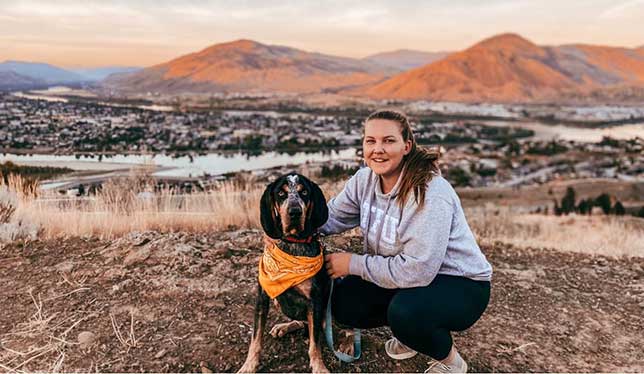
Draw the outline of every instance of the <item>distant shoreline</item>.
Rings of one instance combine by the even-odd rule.
[[[279,113],[301,113],[323,115],[341,115],[353,117],[365,117],[377,107],[384,106],[404,106],[414,101],[397,101],[393,104],[373,105],[354,103],[349,109],[339,105],[328,107],[322,107],[301,102],[293,103],[288,97],[267,99],[270,102],[257,102],[261,100],[227,99],[217,98],[206,106],[206,96],[201,101],[192,99],[184,101],[180,104],[148,99],[129,97],[109,97],[93,92],[97,96],[80,95],[64,92],[50,94],[42,90],[26,90],[24,94],[50,97],[54,99],[65,99],[72,103],[90,103],[95,105],[112,106],[118,106],[143,110],[159,110],[152,108],[157,107],[169,112],[244,111],[242,112],[271,111]],[[407,113],[419,119],[439,121],[506,121],[511,122],[534,121],[549,125],[562,125],[581,128],[606,128],[632,124],[644,123],[644,116],[617,120],[579,120],[560,118],[554,118],[550,116],[535,116],[513,117],[491,116],[463,113],[445,113],[428,111],[424,112]],[[497,103],[501,105],[522,105],[526,107],[545,107],[560,104],[550,103]],[[625,105],[613,105],[611,106],[640,107],[637,105]],[[468,103],[473,105],[486,103]]]

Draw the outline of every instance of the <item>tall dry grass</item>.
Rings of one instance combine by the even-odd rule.
[[[265,185],[249,180],[239,180],[223,182],[210,191],[178,196],[167,189],[150,195],[153,180],[143,172],[135,172],[130,177],[109,181],[98,194],[90,198],[53,198],[33,189],[18,177],[13,179],[6,188],[12,190],[27,189],[19,194],[18,204],[13,215],[18,219],[39,225],[46,237],[67,236],[96,236],[110,239],[134,231],[158,230],[164,232],[182,231],[193,232],[217,231],[232,228],[259,228],[259,202]],[[644,220],[629,217],[583,216],[570,216],[562,217],[526,214],[510,208],[498,208],[489,203],[484,206],[468,208],[466,214],[469,224],[480,242],[484,244],[499,241],[522,247],[542,247],[569,251],[612,256],[644,256]],[[334,196],[342,189],[343,182],[321,184],[327,198]]]
[[[575,215],[563,216],[543,215],[519,213],[507,208],[503,209],[489,206],[468,209],[466,213],[469,224],[480,242],[484,244],[489,244],[499,241],[521,247],[551,248],[566,251],[619,257],[623,256],[644,257],[644,220],[633,217],[599,216],[581,216]]]
[[[232,227],[259,227],[259,217],[258,208],[263,186],[234,181],[220,183],[211,191],[192,194],[176,194],[167,189],[151,194],[152,184],[140,175],[112,180],[105,184],[102,190],[93,197],[74,198],[50,196],[42,196],[38,198],[20,198],[13,216],[17,219],[36,224],[42,227],[44,235],[48,237],[65,236],[96,236],[104,238],[111,238],[135,231],[157,230],[165,232],[177,231],[200,232],[226,229]],[[17,189],[17,185],[8,185],[10,190]]]

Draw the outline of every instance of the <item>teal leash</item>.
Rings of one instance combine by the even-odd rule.
[[[347,363],[353,362],[360,358],[361,354],[361,334],[360,329],[354,329],[354,355],[352,356],[338,350],[334,349],[332,322],[332,312],[331,305],[334,282],[333,278],[329,281],[331,282],[328,300],[326,310],[326,319],[325,334],[328,347],[333,351],[336,357],[341,361]]]

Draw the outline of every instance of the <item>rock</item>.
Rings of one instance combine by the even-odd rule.
[[[131,250],[125,258],[123,264],[126,266],[134,265],[145,261],[151,254],[151,250],[147,247],[136,249]]]
[[[201,373],[207,374],[212,373],[214,372],[207,367],[205,362],[200,362],[200,365]]]
[[[75,265],[73,261],[66,261],[58,264],[54,267],[56,270],[62,273],[69,273],[73,270],[74,266]]]
[[[149,238],[143,238],[142,240],[135,244],[134,245],[134,246],[139,247],[144,245],[150,242],[152,240]]]
[[[86,349],[90,347],[95,341],[97,336],[93,333],[88,331],[84,331],[78,334],[77,340],[81,349]]]
[[[193,252],[194,250],[195,249],[191,246],[187,244],[181,243],[179,243],[174,246],[174,251],[179,254],[189,254]]]
[[[155,356],[156,359],[160,359],[161,358],[166,354],[166,350],[164,349],[163,349],[159,351]]]

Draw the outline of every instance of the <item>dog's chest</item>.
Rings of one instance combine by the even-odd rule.
[[[307,312],[311,304],[311,300],[313,285],[313,279],[309,279],[301,283],[292,287],[274,299],[275,306],[280,308],[283,314],[294,320],[307,320]]]

